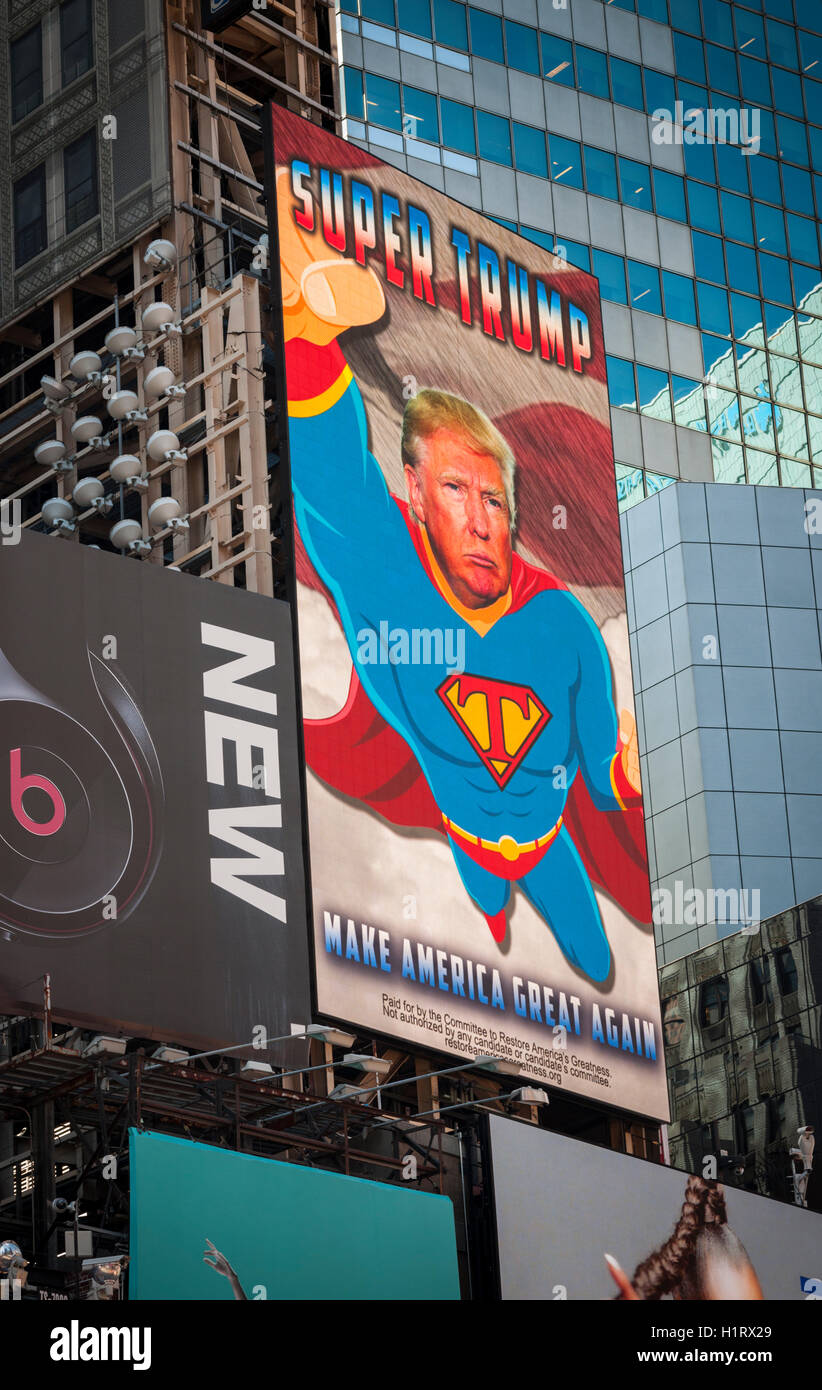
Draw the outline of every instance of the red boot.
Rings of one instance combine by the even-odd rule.
[[[507,921],[504,909],[492,917],[485,913],[487,923],[493,938],[495,942],[500,943],[504,940],[507,929]]]

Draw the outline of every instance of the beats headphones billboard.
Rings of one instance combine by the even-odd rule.
[[[0,810],[0,1011],[37,1012],[41,1006],[43,974],[50,974],[54,1016],[76,1023],[105,1023],[138,1034],[201,1044],[243,1042],[257,1024],[277,1036],[308,1017],[308,972],[298,759],[290,613],[285,603],[26,532],[17,545],[0,545]]]

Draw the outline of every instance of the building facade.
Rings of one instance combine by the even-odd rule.
[[[819,486],[822,463],[822,400],[818,223],[822,202],[822,25],[817,0],[764,0],[730,4],[720,0],[562,0],[476,0],[345,0],[338,18],[344,80],[345,131],[351,139],[598,275],[602,291],[618,484],[622,506],[629,506],[673,479]]]

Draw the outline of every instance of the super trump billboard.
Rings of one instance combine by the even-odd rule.
[[[273,151],[269,171],[275,296],[282,314],[310,848],[316,1000],[319,1013],[443,1053],[506,1056],[528,1077],[659,1118],[667,1108],[598,288],[593,278],[327,132],[278,108],[271,111]]]

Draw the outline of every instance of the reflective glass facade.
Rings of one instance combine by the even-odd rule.
[[[456,0],[342,0],[338,20],[347,136],[599,276],[602,290],[620,506],[626,508],[674,478],[822,487],[822,292],[819,237],[822,212],[822,6],[818,0],[611,0],[484,0],[473,7]]]

